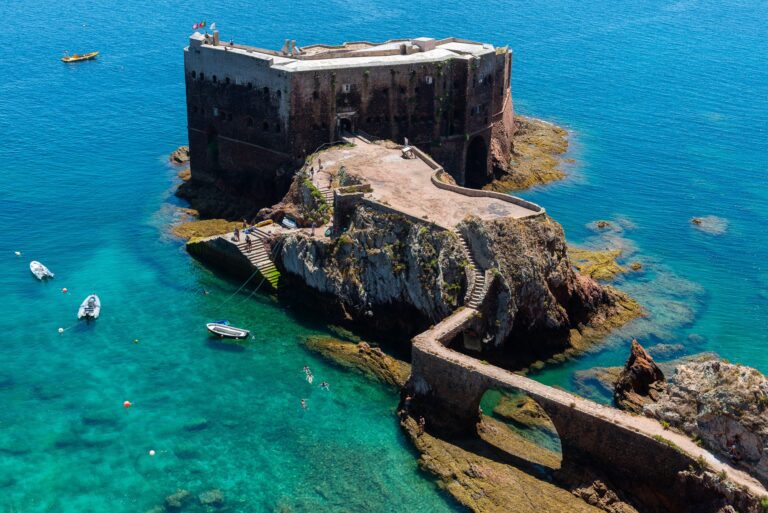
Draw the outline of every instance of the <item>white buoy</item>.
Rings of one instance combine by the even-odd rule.
[[[60,328],[62,327],[58,328],[58,333],[62,333],[64,332],[64,328]]]
[[[155,456],[156,452],[155,454],[155,450],[150,450],[149,453],[150,456]]]
[[[23,254],[19,251],[15,251],[15,255],[17,256],[21,256]]]

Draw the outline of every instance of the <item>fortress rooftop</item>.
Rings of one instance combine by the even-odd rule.
[[[272,68],[290,72],[312,71],[319,70],[436,62],[452,59],[463,59],[467,60],[494,53],[507,52],[507,48],[497,48],[490,44],[476,42],[455,38],[436,39],[423,37],[412,39],[400,39],[390,40],[383,43],[359,42],[350,42],[335,46],[318,44],[300,48],[296,46],[295,41],[286,40],[281,50],[275,51],[227,42],[220,42],[218,31],[212,35],[195,32],[190,38],[190,47],[195,46],[216,51],[229,52],[246,56],[263,61]]]

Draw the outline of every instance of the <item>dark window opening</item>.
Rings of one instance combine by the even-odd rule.
[[[418,86],[416,87],[415,88],[415,94],[417,94],[417,96],[420,92],[420,88]]]
[[[196,71],[193,70],[191,73],[191,76],[193,79],[196,78]]]
[[[247,88],[252,90],[253,86],[252,82],[248,82],[247,84]]]
[[[279,124],[275,124],[274,130],[276,133],[280,133],[281,129]]]
[[[230,84],[231,82],[231,81],[229,77],[225,77],[225,82],[226,84]]]
[[[253,118],[249,116],[249,117],[246,118],[246,125],[248,128],[252,128],[254,126],[254,122]]]
[[[404,87],[400,87],[400,94],[405,94],[406,91]]]
[[[205,75],[202,71],[199,76],[199,78],[201,81],[205,79]]]
[[[488,183],[487,164],[487,149],[484,139],[480,136],[476,136],[471,142],[467,150],[466,158],[465,177],[465,186],[473,188],[480,188]]]
[[[280,98],[282,93],[281,90],[277,90],[276,93],[277,97]]]
[[[262,125],[262,129],[265,131],[268,131],[269,129],[269,125],[267,121],[264,121]]]
[[[312,96],[314,100],[317,100],[319,98],[319,94],[318,91],[313,91]]]
[[[232,113],[228,113],[227,115],[227,119],[228,121],[232,121],[233,119]]]
[[[266,96],[268,96],[270,92],[268,87],[264,87],[263,90],[263,94]]]
[[[217,77],[216,75],[212,75],[212,81],[213,83],[217,83]]]

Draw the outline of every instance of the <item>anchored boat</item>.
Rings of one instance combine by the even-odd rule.
[[[228,321],[216,321],[218,322],[207,323],[206,326],[209,332],[222,338],[242,339],[247,338],[251,333],[247,330],[230,326]]]
[[[99,54],[99,51],[82,54],[65,55],[61,60],[66,63],[78,62],[82,61],[89,60],[96,58]]]
[[[95,319],[99,317],[100,311],[101,306],[99,296],[92,294],[87,296],[83,302],[80,306],[78,312],[78,318],[81,319],[85,318],[88,319]]]
[[[45,266],[41,263],[37,261],[31,261],[29,267],[30,265],[30,270],[39,280],[43,280],[47,278],[53,278],[54,274]]]

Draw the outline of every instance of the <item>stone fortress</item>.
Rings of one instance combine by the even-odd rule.
[[[507,49],[455,38],[440,39],[424,38],[391,40],[384,43],[354,42],[337,46],[315,45],[300,48],[287,39],[280,52],[220,41],[218,31],[211,35],[194,33],[184,54],[189,138],[193,180],[207,181],[248,196],[265,205],[278,201],[286,191],[292,175],[306,157],[325,144],[339,141],[344,133],[358,132],[399,142],[406,140],[430,154],[459,184],[477,188],[491,181],[494,159],[507,163],[514,124],[510,87],[512,53]]]
[[[455,39],[421,39],[297,48],[290,40],[277,52],[220,42],[217,34],[194,34],[185,53],[186,83],[192,180],[234,198],[261,206],[281,201],[258,215],[270,219],[247,229],[255,245],[231,232],[189,240],[187,250],[197,258],[250,282],[258,273],[280,296],[299,298],[306,304],[333,317],[384,332],[410,333],[411,374],[402,392],[402,411],[443,436],[469,439],[477,435],[481,397],[490,388],[529,396],[552,422],[561,444],[562,466],[597,469],[650,512],[726,513],[725,504],[747,513],[761,512],[760,498],[768,495],[762,483],[686,437],[650,419],[628,414],[543,384],[495,365],[520,368],[515,362],[532,361],[572,347],[572,332],[620,313],[622,295],[575,273],[568,259],[563,229],[538,205],[504,193],[478,189],[492,178],[494,165],[508,162],[513,132],[512,104],[509,86],[511,55],[507,49]],[[291,217],[298,228],[273,223]]]

